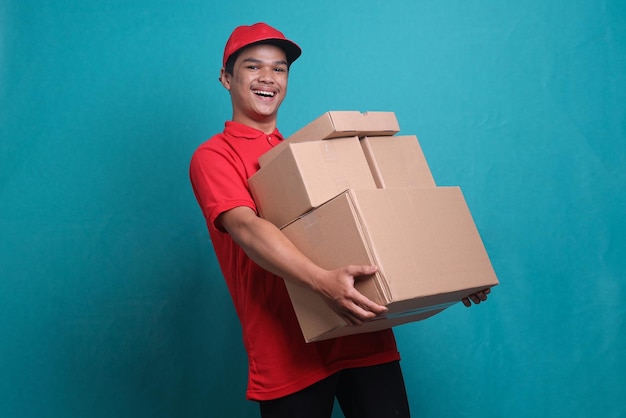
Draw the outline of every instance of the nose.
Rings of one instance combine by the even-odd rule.
[[[274,72],[272,68],[269,68],[266,67],[262,68],[259,74],[259,80],[263,82],[270,83],[274,82]]]

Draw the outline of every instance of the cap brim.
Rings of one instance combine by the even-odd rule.
[[[257,41],[245,46],[237,51],[238,52],[247,47],[262,44],[269,44],[274,45],[280,48],[285,52],[287,60],[289,64],[293,63],[295,60],[299,58],[302,52],[301,48],[293,42],[286,39],[272,38]]]

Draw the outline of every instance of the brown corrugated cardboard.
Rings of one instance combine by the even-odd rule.
[[[416,135],[398,135],[394,136],[363,137],[360,142],[378,188],[414,188],[435,187],[436,185]]]
[[[320,296],[308,289],[286,282],[287,287],[306,341],[316,341],[339,336],[372,331],[423,319],[433,315],[473,293],[497,285],[498,281],[461,191],[458,187],[438,187],[419,189],[395,189],[349,190],[283,228],[285,235],[314,262],[327,269],[335,269],[349,264],[378,265],[377,273],[369,277],[359,278],[354,286],[370,299],[389,308],[389,312],[385,317],[357,327],[349,326],[327,306]]]
[[[350,188],[361,189],[375,189],[376,185],[370,171],[358,138],[354,137],[336,138],[331,141],[322,140],[289,144],[268,164],[264,166],[247,181],[249,185],[260,216],[280,227],[308,211],[322,204]]]
[[[265,166],[270,160],[276,156],[287,143],[293,143],[328,139],[340,137],[359,136],[376,136],[393,135],[400,131],[398,122],[394,112],[383,112],[335,111],[330,111],[325,113],[290,136],[282,143],[278,145],[261,156],[258,161],[261,167]]]

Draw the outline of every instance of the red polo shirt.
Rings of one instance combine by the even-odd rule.
[[[391,330],[348,336],[319,342],[305,343],[282,279],[264,270],[254,263],[232,239],[229,234],[216,228],[215,221],[219,214],[239,206],[247,206],[256,211],[256,207],[249,190],[247,179],[259,169],[257,161],[259,156],[284,139],[277,129],[270,135],[239,123],[227,121],[223,132],[214,136],[198,148],[191,159],[190,174],[193,190],[207,222],[209,234],[220,266],[242,326],[244,342],[248,357],[249,375],[246,397],[257,401],[279,398],[298,391],[344,368],[365,366],[383,363],[399,359],[394,336]]]

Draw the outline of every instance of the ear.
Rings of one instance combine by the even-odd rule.
[[[223,67],[220,71],[220,75],[219,80],[224,87],[228,90],[230,90],[231,75],[226,72],[224,68]]]

